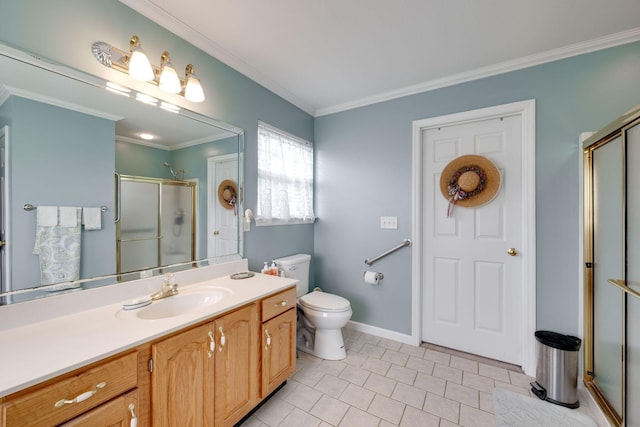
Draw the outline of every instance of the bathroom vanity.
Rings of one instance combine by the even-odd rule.
[[[258,274],[242,280],[233,280],[229,273],[246,270],[246,259],[221,265],[176,274],[180,293],[136,310],[122,310],[122,303],[160,287],[161,278],[157,277],[119,284],[93,292],[107,304],[89,309],[74,311],[73,307],[91,297],[92,291],[27,303],[40,306],[25,309],[45,310],[42,304],[57,304],[49,319],[40,312],[38,321],[0,331],[0,339],[5,343],[0,370],[0,426],[47,426],[54,425],[77,426],[113,425],[126,426],[173,426],[178,425],[233,426],[282,384],[295,370],[295,337],[296,327],[295,280]],[[68,303],[69,314],[61,315],[57,312],[60,303]]]

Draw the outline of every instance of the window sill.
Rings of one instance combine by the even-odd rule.
[[[256,218],[255,225],[259,227],[264,226],[269,226],[292,225],[296,225],[311,224],[316,223],[317,217],[313,218],[305,219],[291,219],[287,220],[279,219],[262,219]]]

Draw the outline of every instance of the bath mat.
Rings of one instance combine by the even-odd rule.
[[[503,389],[496,388],[493,393],[494,409],[497,427],[505,427],[509,426],[518,427],[535,427],[539,426],[570,427],[598,427],[594,420],[586,414],[541,400],[536,398],[526,396]]]

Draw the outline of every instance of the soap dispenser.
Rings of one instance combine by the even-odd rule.
[[[262,274],[270,274],[270,269],[267,262],[266,261],[263,263],[263,267],[261,271]]]
[[[276,264],[275,265],[275,260],[272,260],[272,263],[270,267],[270,274],[276,276],[278,276],[278,268]]]

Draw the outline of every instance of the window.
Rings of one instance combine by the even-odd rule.
[[[315,219],[313,211],[313,147],[311,143],[281,131],[262,122],[258,124],[258,172],[256,225],[270,225],[312,223]]]

